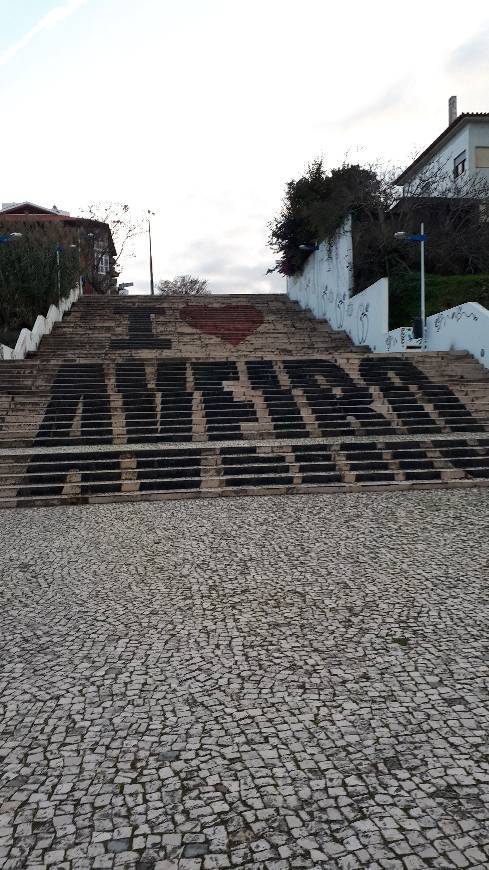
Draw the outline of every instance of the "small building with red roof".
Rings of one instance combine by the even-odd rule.
[[[69,212],[60,210],[55,206],[47,208],[28,201],[20,203],[3,203],[0,212],[0,230],[20,232],[25,236],[33,228],[48,224],[53,225],[59,224],[64,238],[68,234],[78,248],[80,260],[80,276],[84,293],[112,294],[117,292],[117,277],[116,258],[117,254],[110,227],[107,223],[89,218],[71,216]]]

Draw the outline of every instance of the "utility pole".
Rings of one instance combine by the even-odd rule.
[[[420,228],[420,277],[421,303],[420,307],[421,309],[422,331],[422,347],[424,351],[426,348],[426,324],[425,301],[425,245],[424,222],[422,222]]]
[[[56,249],[56,258],[57,280],[58,304],[59,307],[61,296],[61,278],[60,255],[60,246],[58,242]]]
[[[425,298],[426,294],[425,285],[425,246],[426,236],[424,230],[424,222],[421,222],[419,233],[410,233],[403,231],[399,231],[393,234],[396,239],[408,241],[415,241],[420,243],[420,317],[416,319],[413,328],[413,334],[415,338],[421,338],[421,349],[426,351],[427,343],[426,316],[426,309]]]
[[[154,286],[153,269],[152,254],[152,250],[151,229],[150,216],[154,216],[154,213],[148,210],[148,225],[149,247],[149,255],[150,277],[150,289],[151,295],[154,295]]]

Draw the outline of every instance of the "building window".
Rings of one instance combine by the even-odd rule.
[[[105,275],[109,273],[110,265],[109,258],[109,254],[103,254],[99,260],[98,269],[99,274]]]
[[[475,148],[475,167],[480,168],[489,169],[489,146],[479,146]]]
[[[454,168],[453,172],[455,178],[457,178],[464,174],[466,170],[466,154],[465,150],[459,154],[454,160]]]

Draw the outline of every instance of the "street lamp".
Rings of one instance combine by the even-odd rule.
[[[148,209],[148,225],[149,247],[149,254],[150,276],[150,289],[151,295],[154,295],[154,284],[153,273],[152,250],[151,230],[150,217],[156,214]]]
[[[395,232],[394,237],[399,240],[410,241],[415,241],[420,243],[420,281],[421,335],[419,335],[415,324],[413,332],[415,338],[421,338],[422,342],[422,349],[426,349],[426,325],[425,302],[425,244],[426,236],[424,232],[424,223],[422,222],[420,226],[420,232],[412,234],[402,231]]]
[[[58,303],[58,307],[59,307],[61,296],[61,281],[60,258],[60,253],[61,247],[59,242],[56,247],[56,257],[57,279]]]
[[[319,250],[319,245],[320,244],[316,243],[313,245],[307,244],[303,244],[299,245],[299,249],[303,251],[312,252]]]
[[[89,241],[88,259],[87,266],[87,270],[89,271],[90,279],[89,283],[91,288],[90,292],[94,293],[96,277],[95,279],[95,235],[91,232],[86,233],[86,237]]]

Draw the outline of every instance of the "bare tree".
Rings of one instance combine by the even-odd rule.
[[[430,162],[423,168],[419,170],[411,181],[404,185],[404,197],[432,197],[486,199],[488,194],[489,183],[486,175],[482,173],[475,174],[469,173],[464,170],[459,174],[453,169],[453,161],[450,157],[445,159],[439,158]]]
[[[134,240],[145,231],[144,215],[135,215],[128,204],[120,202],[102,201],[92,203],[81,214],[90,219],[105,223],[109,226],[116,251],[114,262],[115,267],[120,271],[121,265],[127,259],[134,256]],[[97,252],[99,259],[111,251],[101,250]]]
[[[404,187],[404,196],[395,182],[399,173],[394,168],[377,165],[368,168],[376,174],[378,181],[378,192],[374,200],[360,197],[355,204],[353,227],[355,274],[355,289],[359,292],[383,274],[390,276],[404,272],[416,271],[419,267],[419,252],[417,247],[396,241],[393,234],[398,230],[419,232],[420,222],[424,223],[429,240],[426,250],[426,269],[434,275],[480,274],[489,272],[489,182],[486,176],[466,174],[456,177],[447,162],[438,161],[431,164],[422,171],[417,178]]]
[[[207,280],[194,277],[188,275],[180,275],[171,280],[168,279],[159,281],[156,288],[158,293],[162,295],[188,295],[197,296],[208,295],[210,291],[207,289]]]

